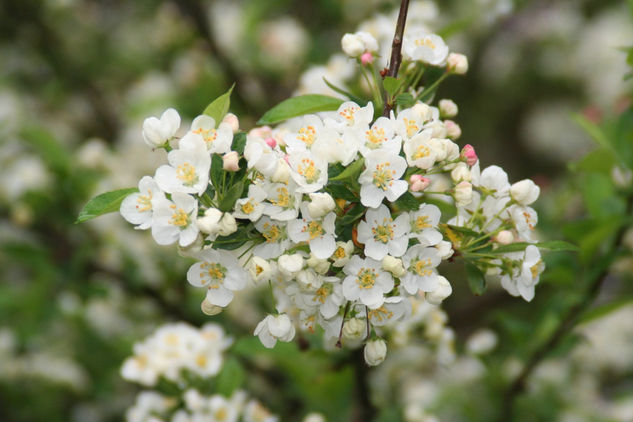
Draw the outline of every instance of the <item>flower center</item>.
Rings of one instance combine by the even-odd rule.
[[[530,267],[530,270],[532,278],[534,281],[539,276],[541,260],[539,260],[536,264]]]
[[[301,162],[298,166],[297,170],[299,174],[305,178],[307,183],[313,183],[317,181],[321,171],[317,169],[313,160],[305,158],[301,160]]]
[[[355,114],[356,112],[359,108],[357,107],[351,106],[346,108],[345,108],[339,112],[339,115],[345,119],[347,122],[349,126],[353,123]]]
[[[330,289],[326,286],[328,285],[323,285],[322,287],[318,289],[315,293],[315,298],[314,296],[313,301],[318,301],[322,304],[324,304],[326,300],[330,293]]]
[[[416,39],[415,41],[415,45],[419,47],[424,46],[435,50],[436,46],[431,39],[427,38],[423,38],[421,39]]]
[[[248,214],[252,213],[254,210],[255,209],[250,199],[249,201],[248,201],[242,205],[241,204],[241,209],[243,213]]]
[[[176,173],[177,177],[183,184],[183,185],[191,187],[198,182],[198,177],[196,173],[195,169],[191,164],[187,163],[183,163],[177,167]]]
[[[307,147],[311,147],[314,142],[316,138],[316,131],[314,127],[310,125],[306,126],[299,129],[299,134],[296,139],[298,139],[305,143]]]
[[[429,217],[425,215],[416,218],[413,225],[415,230],[418,231],[431,227],[431,225],[429,222]]]
[[[432,264],[430,259],[419,259],[414,262],[410,269],[419,276],[430,276],[433,271],[429,268]]]
[[[410,137],[417,133],[419,128],[414,120],[404,118],[403,121],[405,125],[407,136]]]
[[[383,142],[387,140],[384,129],[380,127],[376,128],[373,128],[367,131],[366,132],[366,138],[369,142],[367,146],[371,149],[376,149],[381,147]]]
[[[271,202],[275,205],[283,208],[288,207],[290,204],[290,197],[288,189],[285,187],[281,187],[276,190],[278,194],[276,201],[274,198]]]
[[[262,234],[266,240],[267,243],[274,243],[278,241],[282,237],[282,233],[278,225],[267,223],[263,225],[264,230]]]
[[[334,254],[335,258],[340,259],[345,258],[346,256],[345,250],[343,247],[339,246],[335,251]]]
[[[369,318],[377,321],[378,322],[382,322],[382,321],[391,319],[394,315],[391,311],[387,310],[384,306],[381,306],[381,307],[374,310],[369,310],[368,315]]]
[[[387,243],[394,238],[393,226],[389,223],[393,221],[393,220],[389,218],[385,218],[382,225],[377,225],[376,227],[372,227],[372,232],[375,240],[383,243]]]
[[[214,128],[208,129],[199,128],[195,130],[194,129],[193,133],[200,134],[203,138],[206,144],[207,144],[207,149],[214,142],[217,137],[217,132]]]
[[[310,241],[311,240],[324,234],[325,232],[320,223],[316,221],[311,221],[304,227],[303,231],[309,233],[310,237]]]
[[[357,274],[357,280],[356,280],[358,284],[361,289],[371,289],[374,285],[376,281],[377,275],[376,270],[369,268],[361,268]]]
[[[416,148],[415,152],[412,157],[415,161],[416,160],[427,157],[430,153],[430,149],[426,146],[422,145],[420,145]]]
[[[175,204],[170,206],[174,211],[169,222],[171,224],[183,228],[189,225],[189,218],[186,212],[181,208],[177,208]]]
[[[148,194],[146,195],[140,195],[137,199],[137,203],[136,207],[139,212],[144,212],[152,209],[152,206],[151,201],[153,197],[152,191],[148,188]]]
[[[385,190],[393,184],[392,180],[396,173],[395,170],[390,170],[390,162],[380,164],[376,165],[376,169],[373,174],[373,182],[375,186]]]

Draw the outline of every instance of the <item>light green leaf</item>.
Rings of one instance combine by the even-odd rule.
[[[469,286],[471,290],[475,295],[479,296],[485,292],[486,288],[486,283],[484,275],[480,269],[477,266],[467,261],[465,263],[466,274]]]
[[[227,397],[231,396],[235,390],[242,386],[246,378],[246,373],[242,366],[236,358],[232,357],[226,360],[223,365],[221,370],[216,379],[217,393],[221,394]]]
[[[383,80],[383,86],[385,90],[390,96],[395,96],[398,91],[403,81],[396,78],[390,76],[386,76]]]
[[[521,242],[517,242],[506,245],[503,245],[486,253],[494,254],[498,254],[514,252],[524,251],[528,246],[533,245],[541,249],[553,251],[577,251],[580,249],[578,247],[568,242],[558,240],[554,241],[548,241],[536,243]]]
[[[343,102],[343,100],[336,98],[323,95],[309,94],[290,98],[278,104],[267,112],[262,117],[257,123],[260,125],[265,125],[277,123],[288,119],[306,114],[314,113],[324,111],[335,111]]]
[[[235,85],[234,83],[229,90],[224,94],[218,97],[205,108],[203,114],[207,115],[213,118],[217,127],[227,113],[229,109],[230,105],[230,97]]]
[[[339,174],[329,180],[334,181],[345,180],[348,179],[357,180],[359,175],[362,170],[364,163],[364,158],[362,157],[352,163]]]
[[[121,202],[129,195],[133,193],[138,192],[138,188],[128,188],[107,192],[99,195],[91,199],[84,207],[81,211],[75,223],[80,223],[94,218],[107,213],[118,211],[120,208]]]
[[[613,150],[613,147],[606,136],[601,128],[597,125],[589,120],[581,114],[573,114],[572,118],[580,127],[590,135],[597,144],[604,148],[608,149]]]
[[[613,150],[604,148],[599,148],[589,153],[576,163],[570,165],[571,169],[575,171],[593,172],[609,174],[616,163],[616,159],[614,155]]]
[[[415,99],[412,94],[408,93],[401,93],[396,96],[395,100],[396,104],[406,108],[412,107],[416,103]]]

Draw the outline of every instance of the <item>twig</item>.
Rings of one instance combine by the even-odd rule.
[[[353,360],[352,365],[353,365],[356,381],[356,387],[357,405],[353,419],[354,422],[371,422],[377,413],[375,408],[371,402],[370,395],[368,377],[368,366],[366,366],[362,347],[353,351],[349,356]]]
[[[392,44],[392,48],[389,69],[386,75],[396,78],[402,61],[402,55],[401,53],[403,37],[407,16],[409,4],[409,0],[402,0],[400,8],[395,32]],[[383,116],[388,117],[393,107],[392,103],[386,100],[383,112]]]
[[[528,379],[539,364],[575,327],[579,318],[597,297],[603,284],[609,276],[609,266],[621,245],[625,233],[628,227],[624,224],[619,230],[609,252],[603,257],[598,275],[590,284],[585,294],[580,301],[570,308],[561,322],[545,343],[535,350],[520,373],[509,386],[505,393],[501,411],[499,421],[507,421],[512,420],[513,406],[515,398],[522,394],[525,390]],[[626,215],[630,215],[633,210],[633,194],[627,200]]]

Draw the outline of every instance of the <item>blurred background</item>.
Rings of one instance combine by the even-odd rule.
[[[389,30],[398,2],[377,0],[233,1],[181,0],[3,0],[0,4],[0,404],[0,421],[120,421],[139,389],[121,378],[118,370],[134,343],[168,321],[185,321],[197,326],[208,321],[221,321],[231,336],[249,335],[259,316],[256,299],[242,307],[237,302],[223,315],[211,318],[200,312],[201,291],[188,287],[184,275],[191,261],[155,244],[147,232],[134,231],[119,215],[109,215],[81,225],[73,224],[82,205],[98,192],[133,186],[165,159],[163,151],[149,152],[141,137],[142,120],[173,106],[188,121],[236,82],[230,110],[239,116],[242,129],[249,129],[268,108],[295,93],[328,91],[321,79],[344,83],[346,59],[339,56],[341,35],[358,29]],[[439,98],[452,98],[460,107],[461,144],[474,144],[483,165],[500,164],[514,181],[530,177],[541,186],[539,233],[541,238],[590,243],[581,255],[554,253],[546,256],[547,269],[532,303],[526,304],[493,285],[482,297],[472,297],[459,269],[446,269],[456,292],[444,304],[448,325],[455,331],[453,364],[442,372],[427,366],[422,349],[403,350],[370,376],[371,396],[383,421],[414,420],[411,407],[423,403],[442,420],[488,421],[500,405],[499,392],[506,373],[511,373],[560,322],[566,308],[583,294],[582,269],[588,266],[605,236],[586,240],[594,226],[581,225],[588,219],[606,219],[621,210],[610,173],[590,177],[576,174],[580,160],[596,146],[578,122],[597,125],[621,115],[631,104],[626,50],[633,44],[633,20],[629,2],[612,0],[513,1],[509,0],[411,1],[431,28],[444,36],[452,50],[467,54],[471,66],[467,76],[449,79],[439,90]],[[534,374],[512,420],[633,421],[633,264],[622,258],[574,336],[568,337]],[[322,412],[330,421],[349,420],[355,388],[353,375],[317,352],[306,354],[293,347],[265,353],[253,345],[259,354],[253,358],[274,374],[272,378],[247,377],[246,386],[284,420],[300,420],[309,410]],[[484,357],[474,357],[482,327],[495,341]],[[332,374],[320,384],[300,375],[306,365]]]

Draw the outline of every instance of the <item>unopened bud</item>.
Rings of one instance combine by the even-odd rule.
[[[365,66],[373,62],[374,58],[374,57],[371,52],[366,52],[361,55],[361,62],[363,66]]]
[[[507,230],[502,230],[497,234],[495,238],[496,242],[500,244],[505,245],[512,243],[514,240],[514,236],[512,232]]]
[[[460,155],[461,159],[465,161],[469,166],[473,166],[478,160],[477,154],[476,153],[473,147],[469,144],[468,144],[463,147],[463,148]]]
[[[446,129],[447,136],[451,139],[455,140],[460,138],[462,133],[460,126],[458,124],[451,120],[444,120],[444,125]]]
[[[462,54],[454,53],[450,53],[447,58],[447,68],[450,72],[461,75],[465,74],[468,70],[468,60],[466,56]]]
[[[422,191],[426,189],[430,184],[431,180],[427,178],[417,174],[413,174],[409,179],[411,191],[416,192]]]
[[[216,315],[222,312],[223,308],[212,304],[206,299],[204,299],[201,304],[201,308],[202,312],[206,314],[211,316]]]
[[[239,156],[236,151],[232,151],[223,155],[223,169],[226,171],[234,172],[239,170]]]
[[[223,118],[222,122],[227,124],[231,127],[233,134],[237,133],[239,130],[239,121],[238,117],[234,114],[233,113],[229,113]]]
[[[366,363],[370,366],[377,366],[385,360],[387,352],[387,346],[385,341],[381,339],[376,339],[367,342],[364,349],[364,356]]]
[[[442,118],[446,117],[450,118],[456,116],[458,113],[458,107],[455,102],[449,99],[443,99],[439,101],[439,105],[440,115]]]

